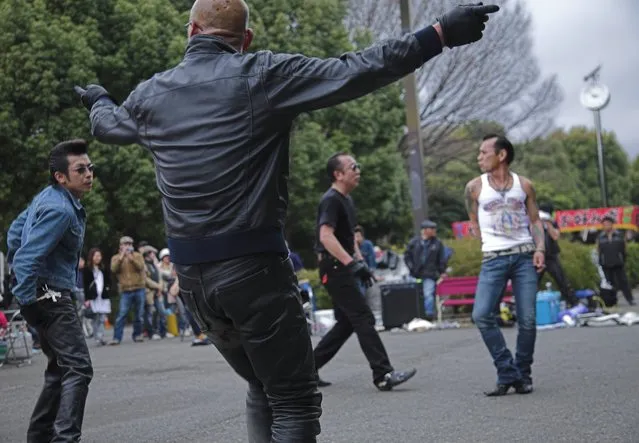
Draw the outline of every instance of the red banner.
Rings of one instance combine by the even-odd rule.
[[[624,207],[596,208],[573,210],[555,211],[555,219],[561,232],[569,232],[580,231],[586,229],[593,229],[597,230],[602,228],[602,221],[605,216],[610,216],[615,219],[614,227],[618,229],[623,229],[639,231],[639,206],[626,206]]]
[[[469,221],[464,221],[460,222],[454,222],[452,225],[453,235],[457,238],[461,238],[470,236],[470,229],[471,225]]]

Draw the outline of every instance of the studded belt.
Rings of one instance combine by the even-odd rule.
[[[484,252],[482,262],[485,262],[501,256],[513,255],[518,254],[533,252],[536,250],[535,244],[529,243],[509,248],[504,250]]]

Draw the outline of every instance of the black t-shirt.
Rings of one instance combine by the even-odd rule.
[[[318,212],[316,234],[316,248],[317,252],[328,252],[318,239],[321,225],[328,225],[334,228],[334,234],[342,246],[350,255],[354,255],[354,228],[356,225],[356,214],[354,205],[350,196],[345,196],[331,187],[322,197],[318,208]]]

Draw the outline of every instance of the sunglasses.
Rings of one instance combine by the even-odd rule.
[[[83,175],[87,173],[88,172],[93,173],[95,169],[95,165],[93,164],[88,164],[90,165],[82,166],[81,166],[73,170],[73,171],[79,173],[77,174]]]
[[[361,170],[361,165],[358,163],[353,163],[347,168],[353,171],[360,170]]]

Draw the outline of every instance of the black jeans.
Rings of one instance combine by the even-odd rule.
[[[616,295],[617,291],[621,291],[628,302],[631,303],[634,299],[632,294],[624,267],[620,266],[621,267],[607,268],[603,267],[604,274],[608,282],[613,286],[615,293],[614,297],[616,305]]]
[[[545,260],[545,268],[538,275],[538,281],[540,283],[546,271],[548,272],[555,281],[561,294],[561,298],[569,304],[574,305],[578,302],[571,288],[558,256],[547,256]]]
[[[312,347],[295,274],[290,260],[274,254],[252,256],[201,265],[176,265],[182,297],[200,327],[235,371],[249,383],[247,398],[247,424],[250,443],[314,443],[320,431],[321,395],[317,389],[317,375],[313,358]]]
[[[332,359],[354,331],[359,341],[360,346],[366,357],[373,372],[373,381],[377,382],[382,380],[385,374],[393,370],[384,346],[375,327],[375,318],[353,275],[342,265],[331,259],[325,259],[320,262],[320,277],[326,288],[331,298],[336,322],[329,332],[323,337],[315,349],[315,363],[318,370]]]
[[[62,293],[62,297],[54,301],[48,299],[37,302],[38,307],[37,311],[22,309],[25,320],[38,331],[43,353],[47,356],[48,362],[44,375],[45,382],[33,412],[27,434],[27,442],[39,443],[44,442],[76,442],[80,440],[85,406],[89,384],[94,374],[88,348],[77,313],[75,302],[68,291]],[[39,291],[38,296],[43,294]]]

